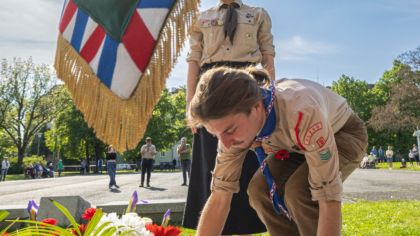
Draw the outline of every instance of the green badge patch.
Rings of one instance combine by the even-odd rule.
[[[326,150],[320,152],[320,158],[322,161],[326,161],[330,159],[331,155],[330,151],[328,150],[330,149],[326,149]]]

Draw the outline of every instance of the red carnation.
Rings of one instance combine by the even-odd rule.
[[[91,219],[94,215],[96,212],[96,208],[87,208],[83,214],[82,213],[82,218],[86,220],[91,220]]]
[[[289,158],[289,153],[288,151],[283,149],[284,150],[280,150],[275,154],[275,158],[280,160],[284,160],[288,158]]]
[[[179,236],[181,232],[181,231],[178,227],[170,226],[165,227],[154,224],[149,224],[145,226],[147,230],[151,232],[156,236]]]
[[[43,222],[41,223],[52,225],[56,225],[58,222],[58,220],[53,218],[46,218],[40,221]]]

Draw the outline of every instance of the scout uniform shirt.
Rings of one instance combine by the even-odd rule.
[[[223,2],[219,1],[219,5],[203,12],[201,12],[190,31],[190,51],[187,57],[187,61],[197,61],[200,66],[206,63],[225,61],[246,62],[259,63],[262,59],[262,55],[271,55],[275,56],[273,41],[273,37],[271,33],[271,21],[269,16],[263,8],[257,7],[251,7],[242,3],[240,0],[235,1],[240,7],[236,9],[238,16],[238,22],[234,38],[233,44],[229,41],[229,37],[225,37],[224,30],[224,21],[227,10],[221,8]]]
[[[155,156],[157,152],[155,146],[156,145],[150,144],[151,145],[145,144],[141,147],[141,149],[140,153],[141,153],[145,152],[144,153],[142,156],[143,159],[155,159]]]
[[[276,82],[276,87],[274,107],[276,114],[276,126],[269,138],[262,140],[262,146],[267,154],[273,154],[281,150],[304,154],[309,168],[309,174],[308,178],[313,201],[332,200],[341,201],[342,189],[342,182],[339,170],[339,158],[334,135],[346,122],[353,112],[347,104],[345,99],[319,84],[306,80],[295,79],[291,80],[284,79]],[[219,142],[218,153],[211,186],[212,191],[224,191],[235,193],[239,192],[239,179],[246,150],[240,150],[234,147],[227,149]],[[274,174],[276,169],[270,169]]]

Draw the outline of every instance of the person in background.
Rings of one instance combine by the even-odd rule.
[[[98,173],[102,174],[103,170],[103,162],[102,158],[99,158],[97,163],[97,167]]]
[[[10,161],[9,163],[8,157],[4,157],[2,161],[1,167],[0,180],[1,181],[5,181],[6,179],[7,174],[8,170],[10,167]]]
[[[409,149],[408,157],[410,162],[410,166],[413,167],[414,167],[414,164],[416,161],[415,155],[412,149]]]
[[[64,165],[63,164],[62,159],[59,159],[58,163],[57,164],[58,177],[61,177],[61,173],[62,173],[64,169]]]
[[[393,166],[393,158],[394,152],[392,151],[392,147],[390,146],[388,146],[388,148],[385,154],[386,156],[389,168],[391,170]]]
[[[386,161],[385,154],[385,153],[381,146],[380,145],[378,152],[379,160],[378,158],[379,162],[384,162]]]
[[[190,144],[187,143],[187,141],[186,137],[182,137],[184,138],[181,138],[181,142],[177,149],[177,153],[179,154],[179,158],[180,158],[183,176],[183,181],[182,186],[187,186],[187,175],[188,177],[188,181],[192,181],[190,180],[191,170],[191,148]]]
[[[272,24],[269,14],[264,8],[247,5],[240,0],[219,0],[215,6],[200,13],[190,32],[190,50],[187,58],[188,66],[187,89],[187,111],[191,100],[194,96],[200,75],[212,68],[220,66],[225,66],[233,68],[243,68],[253,65],[260,65],[268,71],[271,79],[275,81],[275,71],[274,64],[275,50],[271,28]],[[210,194],[211,180],[212,176],[211,172],[215,166],[216,150],[218,140],[203,128],[197,129],[193,128],[194,138],[192,146],[192,161],[191,176],[184,215],[183,226],[187,228],[196,228],[201,211]],[[245,190],[254,173],[258,168],[258,162],[254,153],[250,151],[246,157],[240,182],[243,187],[238,194],[233,197],[231,205],[240,207],[233,207],[229,214],[222,234],[248,234],[265,232],[266,228],[249,204],[249,199]]]
[[[152,144],[152,140],[151,137],[147,137],[146,140],[146,144],[144,144],[141,148],[140,152],[142,157],[141,184],[140,183],[139,187],[144,187],[144,182],[146,172],[147,174],[147,187],[150,187],[150,183],[151,175],[152,170],[155,157],[157,153],[155,145]]]
[[[373,146],[371,150],[370,154],[375,155],[373,156],[378,157],[378,152],[375,146]]]
[[[412,151],[415,157],[417,164],[417,166],[420,166],[420,159],[419,152],[418,148],[416,144],[413,144],[413,146]]]
[[[107,171],[110,178],[109,187],[109,189],[112,189],[112,186],[119,188],[119,187],[116,182],[116,163],[117,155],[112,145],[110,145],[106,156],[107,164]]]

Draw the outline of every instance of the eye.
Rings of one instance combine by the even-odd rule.
[[[231,135],[234,134],[237,128],[235,127],[231,129],[229,129],[226,133],[227,135]]]

